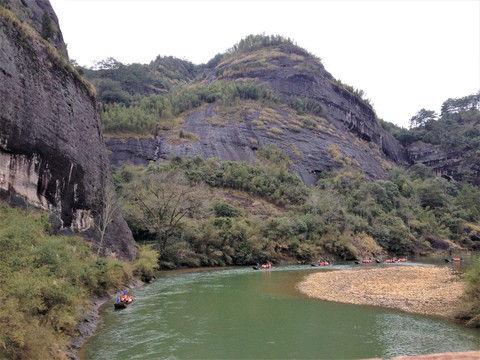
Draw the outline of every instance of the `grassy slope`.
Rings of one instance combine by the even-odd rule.
[[[75,335],[75,327],[80,318],[80,310],[85,306],[88,299],[104,295],[108,292],[118,290],[132,282],[134,273],[140,275],[142,268],[153,268],[152,261],[146,263],[145,258],[134,265],[114,259],[106,259],[97,257],[80,237],[63,237],[50,235],[49,230],[48,212],[12,209],[0,203],[0,297],[4,299],[0,308],[0,358],[63,359],[71,337]]]

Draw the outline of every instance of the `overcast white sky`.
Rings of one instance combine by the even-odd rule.
[[[196,64],[206,63],[218,53],[222,53],[250,34],[280,35],[290,38],[307,51],[321,58],[326,69],[337,79],[366,92],[380,118],[404,127],[408,127],[408,120],[422,108],[439,112],[443,102],[449,98],[457,98],[476,93],[480,88],[480,0],[376,0],[372,1],[358,0],[311,0],[307,1],[281,0],[256,1],[252,0],[181,1],[155,0],[50,0],[59,20],[64,39],[67,44],[70,58],[85,66],[91,66],[93,62],[112,57],[123,63],[151,63],[157,55],[178,57]]]

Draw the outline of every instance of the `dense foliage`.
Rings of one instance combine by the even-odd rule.
[[[163,254],[161,259],[163,267],[213,265],[245,265],[269,260],[274,262],[285,260],[307,262],[320,257],[334,257],[338,259],[350,259],[387,254],[404,255],[420,252],[428,252],[433,249],[478,248],[477,233],[480,229],[480,190],[470,185],[452,182],[436,176],[424,165],[416,165],[407,171],[399,169],[391,170],[390,180],[367,182],[361,173],[347,170],[338,173],[324,174],[313,189],[305,187],[298,177],[289,173],[280,161],[253,165],[231,162],[219,163],[214,159],[190,159],[172,158],[170,162],[146,169],[131,167],[114,169],[117,188],[123,201],[123,211],[137,241],[151,240]],[[176,197],[175,208],[172,201],[156,200],[158,208],[170,207],[172,213],[193,205],[193,198],[202,199],[202,205],[188,210],[183,217],[170,228],[172,221],[156,220],[155,225],[148,225],[149,212],[139,199],[146,199],[143,193],[153,187],[170,187],[169,193],[177,193],[182,186],[186,186],[190,184],[190,193]],[[257,211],[256,203],[263,203],[264,211]],[[177,178],[174,184],[160,178],[162,172],[164,179]]]
[[[102,127],[106,133],[127,133],[151,135],[159,128],[171,128],[175,123],[174,118],[186,111],[199,107],[204,104],[216,102],[223,105],[232,105],[239,100],[251,100],[268,101],[274,99],[267,88],[252,81],[239,83],[221,81],[205,85],[200,84],[189,87],[179,87],[163,95],[154,95],[140,98],[128,106],[118,102],[111,104],[104,104],[102,108]]]
[[[172,57],[163,57],[159,56],[149,64],[124,64],[112,58],[98,62],[93,69],[80,68],[87,79],[94,85],[97,90],[98,100],[102,103],[117,103],[128,105],[138,97],[164,93],[178,85],[188,83],[196,77],[198,68],[190,62]]]
[[[16,210],[0,205],[0,295],[2,302],[0,309],[0,358],[20,359],[65,359],[65,349],[78,321],[82,315],[80,310],[86,305],[86,301],[93,297],[103,296],[108,291],[118,290],[131,282],[133,274],[147,279],[157,260],[152,250],[141,248],[139,260],[134,266],[115,259],[100,258],[96,256],[80,237],[59,237],[49,235],[49,226],[48,214],[29,211]]]
[[[391,123],[381,122],[384,128],[391,133],[405,146],[407,146],[417,141],[438,145],[447,150],[456,150],[464,152],[475,151],[480,150],[480,131],[477,124],[480,119],[480,91],[479,93],[467,96],[457,99],[448,99],[443,103],[440,116],[431,110],[422,109],[410,119],[410,129],[401,128]]]
[[[474,327],[480,327],[480,256],[477,256],[472,265],[470,269],[465,273],[466,287],[463,297],[467,305],[467,308],[465,316],[467,319],[467,325]]]

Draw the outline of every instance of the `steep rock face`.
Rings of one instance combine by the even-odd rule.
[[[157,156],[158,150],[157,142],[154,138],[149,139],[141,138],[112,138],[104,140],[108,150],[109,156],[109,160],[112,165],[119,166],[126,164],[141,166],[147,166],[151,161],[155,161]]]
[[[460,150],[456,151],[446,151],[441,146],[424,143],[419,141],[412,144],[407,147],[407,153],[413,164],[421,163],[432,169],[437,176],[441,176],[449,180],[464,181],[472,183],[473,185],[480,186],[480,164],[478,155],[473,152],[464,152]]]
[[[102,211],[107,192],[112,185],[107,154],[102,138],[96,101],[93,93],[62,57],[26,25],[3,10],[0,20],[0,198],[14,205],[32,205],[50,211],[52,224],[55,231],[62,234],[78,233],[88,240],[96,242],[93,218]],[[136,253],[133,237],[121,214],[118,210],[114,215],[112,224],[108,227],[102,250],[107,255],[113,253],[124,258],[132,259]],[[10,8],[47,5],[51,9],[48,1],[16,2],[9,0]]]
[[[267,59],[267,67],[261,62],[257,65],[252,65],[251,54],[247,53],[221,63],[217,67],[218,79],[254,79],[262,83],[267,83],[273,91],[282,95],[285,100],[291,97],[305,97],[313,99],[323,106],[325,116],[329,121],[341,123],[344,129],[356,134],[360,138],[376,144],[388,158],[397,163],[404,163],[407,159],[405,151],[392,136],[379,127],[375,119],[375,114],[372,108],[357,95],[353,93],[334,79],[330,73],[326,71],[321,63],[301,48],[286,44],[277,47]]]
[[[244,161],[252,163],[257,160],[256,150],[271,143],[286,151],[290,159],[290,170],[297,173],[307,185],[312,185],[317,181],[319,172],[339,169],[348,165],[363,171],[368,179],[385,179],[391,164],[407,165],[407,157],[403,147],[377,124],[372,108],[356,95],[343,87],[323,67],[320,62],[301,49],[291,45],[281,45],[265,50],[259,50],[236,56],[219,64],[215,69],[207,69],[205,76],[206,82],[225,81],[242,81],[253,79],[260,83],[265,83],[275,93],[287,101],[293,97],[313,99],[323,109],[306,125],[301,123],[300,118],[293,110],[274,105],[243,104],[243,111],[222,112],[218,105],[205,105],[184,116],[182,129],[195,135],[196,139],[177,139],[172,141],[172,134],[164,134],[153,139],[110,139],[106,141],[110,160],[115,166],[127,163],[143,164],[168,158],[171,153],[183,157],[192,157],[198,155],[204,158],[215,157],[222,161]]]
[[[160,162],[174,154],[181,157],[193,157],[198,155],[204,158],[217,158],[220,162],[229,161],[244,161],[252,164],[258,159],[255,151],[272,143],[285,151],[290,160],[289,170],[298,174],[307,185],[315,184],[320,172],[338,170],[347,164],[362,170],[368,179],[386,179],[389,163],[377,147],[370,142],[358,138],[352,133],[340,126],[336,126],[332,123],[319,124],[316,128],[304,127],[291,127],[283,110],[279,108],[268,108],[269,113],[279,117],[285,116],[284,123],[280,120],[275,124],[259,126],[264,109],[250,109],[222,120],[222,124],[216,124],[214,120],[218,118],[215,105],[208,105],[187,115],[183,123],[183,130],[196,135],[196,140],[173,141],[167,136],[158,136],[154,139],[110,139],[106,140],[110,160],[113,165],[120,166],[124,164],[147,165],[151,162]]]
[[[67,50],[66,45],[64,42],[62,33],[59,27],[58,19],[49,1],[47,0],[3,0],[2,4],[5,8],[10,10],[15,13],[16,17],[22,22],[27,24],[48,39],[49,43],[53,45],[62,55],[67,56]]]

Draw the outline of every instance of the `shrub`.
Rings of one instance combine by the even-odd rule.
[[[469,318],[467,325],[475,327],[480,327],[480,257],[477,256],[472,265],[470,269],[465,273],[464,277],[466,281],[466,287],[463,296],[463,298],[467,305],[467,314]]]
[[[215,216],[218,217],[226,217],[231,218],[239,216],[241,213],[241,211],[233,206],[227,203],[223,202],[219,202],[214,205]]]
[[[142,245],[138,247],[137,259],[134,264],[133,274],[138,277],[144,282],[150,282],[154,277],[154,273],[158,266],[158,258],[159,256],[158,251],[154,250],[152,245]]]

